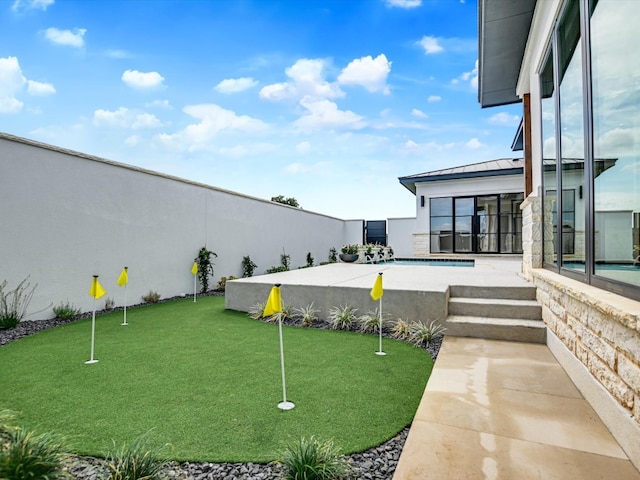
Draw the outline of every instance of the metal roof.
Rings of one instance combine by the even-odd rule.
[[[504,175],[520,175],[524,173],[524,162],[522,158],[503,158],[494,160],[427,172],[401,177],[399,179],[400,183],[413,193],[416,194],[416,183],[435,181],[452,180],[468,178],[490,177]]]
[[[536,3],[536,0],[478,0],[479,42],[478,46],[479,58],[478,98],[482,107],[489,107],[515,103],[519,103],[520,99],[516,94],[516,86]]]

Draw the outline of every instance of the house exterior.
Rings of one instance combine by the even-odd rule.
[[[636,466],[640,468],[640,269],[637,264],[640,247],[640,60],[635,43],[640,7],[638,0],[479,0],[479,100],[483,108],[521,102],[523,107],[522,143],[524,155],[525,199],[521,205],[523,216],[523,275],[536,284],[548,331],[547,344]]]
[[[416,196],[416,221],[413,236],[413,256],[422,257],[443,254],[497,254],[522,253],[522,220],[520,206],[524,198],[523,187],[523,161],[519,158],[505,158],[496,160],[400,177],[399,182]]]

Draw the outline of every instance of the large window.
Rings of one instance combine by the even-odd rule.
[[[501,194],[465,197],[431,198],[430,203],[430,253],[522,253],[522,218],[520,207],[524,197],[522,193]]]
[[[553,265],[561,272],[572,272],[589,283],[640,299],[640,290],[632,287],[640,285],[640,61],[635,44],[638,33],[634,19],[640,18],[640,0],[566,0],[546,59],[539,74],[541,94],[542,135],[543,227],[545,266]]]

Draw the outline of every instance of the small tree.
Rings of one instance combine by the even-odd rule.
[[[213,267],[214,263],[210,257],[217,257],[216,253],[208,250],[206,246],[201,248],[197,256],[194,260],[198,266],[198,275],[201,288],[201,293],[206,293],[209,289],[209,277],[214,275]]]
[[[306,258],[307,266],[310,267],[314,266],[314,259],[311,254],[311,252],[308,252]]]
[[[250,277],[252,277],[254,271],[257,267],[257,263],[256,265],[250,258],[250,256],[244,256],[242,260],[242,274],[243,278]]]
[[[298,208],[301,208],[297,200],[293,197],[289,197],[285,198],[282,194],[277,196],[273,197],[272,196],[271,201],[291,206]]]

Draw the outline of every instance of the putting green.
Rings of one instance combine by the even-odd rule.
[[[91,318],[37,333],[0,348],[0,407],[18,411],[18,424],[41,431],[53,431],[65,435],[76,453],[102,457],[115,441],[121,445],[152,429],[152,443],[172,445],[165,455],[175,460],[230,462],[267,462],[275,459],[285,443],[300,436],[314,435],[322,439],[332,439],[347,453],[366,450],[394,436],[412,420],[433,365],[428,353],[403,342],[383,338],[384,356],[377,356],[378,336],[345,332],[283,326],[287,398],[296,404],[294,410],[282,411],[276,406],[283,399],[278,326],[250,319],[244,313],[225,310],[223,297],[204,297],[195,302],[185,299],[127,310],[128,326],[121,326],[122,311],[96,317],[94,365],[83,363],[90,358]]]

